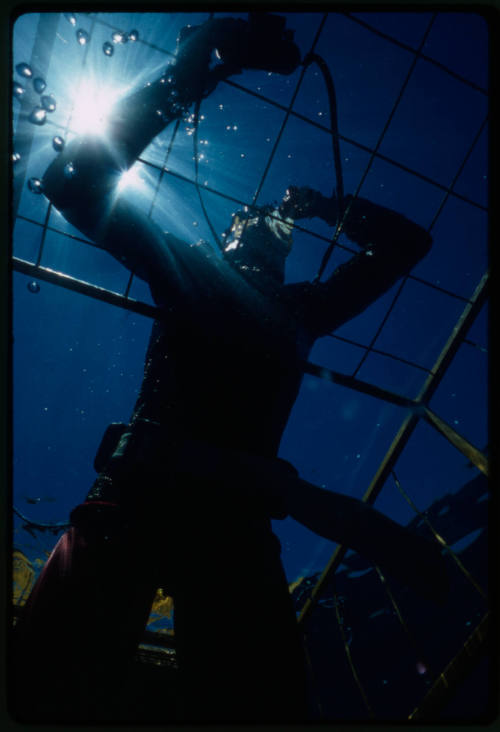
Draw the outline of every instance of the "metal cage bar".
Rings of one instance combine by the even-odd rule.
[[[424,407],[434,393],[453,357],[456,353],[465,335],[484,302],[487,294],[488,275],[485,274],[478,285],[470,303],[465,308],[425,382],[417,399],[422,408],[421,415],[425,414]],[[380,465],[363,497],[363,501],[373,504],[380,492],[386,480],[407,443],[420,418],[419,410],[414,410],[407,415]],[[344,545],[339,545],[335,550],[312,591],[301,612],[298,619],[299,624],[304,623],[321,594],[326,587],[327,581],[337,569],[346,553],[347,549]]]

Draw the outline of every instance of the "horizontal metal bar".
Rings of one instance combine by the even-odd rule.
[[[156,319],[161,319],[163,314],[161,309],[91,284],[45,267],[39,266],[21,259],[13,257],[13,269],[22,273],[88,296],[142,315]],[[333,383],[338,384],[403,407],[412,408],[420,408],[419,404],[414,400],[374,385],[319,365],[304,361],[303,366],[305,372]]]
[[[162,311],[158,308],[111,291],[48,268],[39,266],[21,259],[13,257],[13,268],[22,273],[88,296],[93,298],[145,316],[157,319],[162,316]]]
[[[467,439],[462,436],[429,408],[425,406],[423,415],[427,422],[434,427],[465,456],[480,470],[488,477],[489,475],[489,462],[487,457],[477,448],[470,443]]]
[[[420,404],[415,400],[383,388],[361,380],[350,375],[346,375],[318,365],[310,362],[303,362],[303,371],[336,384],[344,386],[394,404],[400,406],[412,409],[420,409]]]

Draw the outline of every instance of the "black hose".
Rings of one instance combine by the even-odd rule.
[[[314,53],[310,53],[304,60],[304,65],[306,68],[313,63],[317,64],[323,76],[326,85],[329,103],[331,135],[336,179],[336,184],[333,194],[336,195],[337,203],[337,218],[334,235],[330,244],[323,257],[317,274],[314,279],[313,284],[318,282],[327,264],[340,233],[340,225],[343,219],[343,213],[344,189],[339,140],[337,106],[334,82],[328,66],[322,57]]]

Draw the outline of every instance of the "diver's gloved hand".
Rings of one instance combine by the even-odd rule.
[[[333,227],[337,221],[338,211],[338,202],[335,194],[330,198],[325,197],[320,192],[306,186],[298,187],[290,185],[279,208],[280,214],[284,217],[289,217],[294,219],[298,219],[318,217]]]
[[[287,75],[293,73],[301,62],[299,49],[293,41],[293,31],[285,29],[286,21],[284,17],[261,12],[249,13],[248,22],[237,20],[238,25],[233,27],[232,32],[220,34],[220,38],[217,44],[217,50],[223,63],[236,67],[248,69],[260,69]]]
[[[192,101],[201,97],[214,88],[219,81],[244,69],[261,69],[289,75],[297,68],[301,60],[299,51],[292,39],[293,32],[285,30],[285,18],[264,13],[250,13],[248,21],[231,18],[214,18],[199,26],[187,26],[181,29],[177,42],[176,61],[173,70],[177,89],[184,101]],[[211,56],[214,50],[221,63],[210,69]]]

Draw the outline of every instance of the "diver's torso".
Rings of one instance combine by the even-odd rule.
[[[259,318],[250,317],[246,307],[200,299],[197,309],[179,307],[171,309],[164,321],[155,322],[146,359],[145,376],[133,418],[147,418],[158,422],[176,437],[183,435],[226,447],[275,456],[286,423],[300,386],[302,375],[301,361],[306,357],[312,342],[302,324],[296,300],[286,296],[287,288],[281,288],[268,301]]]

